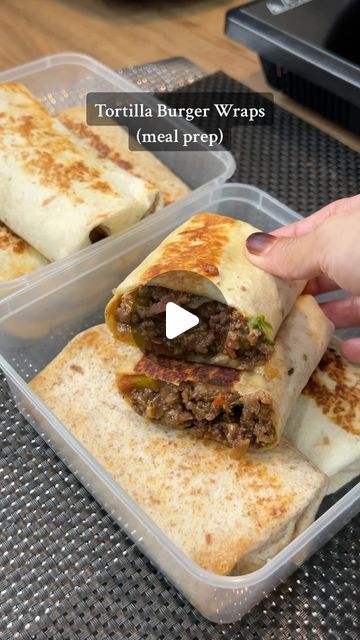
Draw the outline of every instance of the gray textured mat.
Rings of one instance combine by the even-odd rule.
[[[299,213],[306,215],[320,208],[332,200],[358,193],[360,189],[360,155],[348,147],[282,108],[274,106],[273,126],[256,126],[248,125],[235,127],[225,143],[234,155],[237,167],[231,181],[255,185],[285,203]],[[192,92],[196,86],[197,90],[227,92],[247,88],[221,71],[192,83]],[[197,106],[195,98],[193,106]]]
[[[360,572],[360,518],[354,519],[318,553],[237,624],[222,627],[205,621],[139,552],[18,412],[11,399],[5,382],[0,377],[0,640],[54,640],[163,639],[250,640],[359,639],[359,626],[357,585]],[[357,154],[283,110],[276,108],[274,126],[268,130],[244,127],[236,132],[234,153],[239,163],[235,179],[256,184],[305,214],[330,200],[360,189],[360,160]],[[230,81],[221,73],[201,82],[207,88],[221,88]]]

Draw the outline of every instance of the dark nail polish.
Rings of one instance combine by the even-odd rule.
[[[266,254],[273,244],[277,239],[276,237],[266,233],[261,232],[257,232],[252,234],[247,238],[246,242],[246,246],[249,252],[256,255],[261,255]]]

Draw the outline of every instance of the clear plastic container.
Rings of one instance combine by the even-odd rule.
[[[45,57],[0,73],[0,83],[15,81],[19,81],[26,85],[34,95],[38,97],[51,112],[79,104],[85,104],[87,93],[92,91],[123,92],[133,92],[141,89],[91,57],[76,53],[65,53]],[[193,193],[197,193],[225,182],[234,172],[235,162],[229,151],[181,151],[161,151],[154,154],[191,188]],[[0,299],[4,298],[40,279],[50,274],[59,267],[62,269],[71,264],[77,256],[90,253],[95,249],[93,245],[72,256],[41,268],[28,275],[4,282],[0,282]],[[184,120],[181,125],[177,119],[176,126],[183,131],[194,131],[194,126]],[[169,205],[165,210],[171,218],[173,205]],[[191,193],[180,201],[185,201],[192,195]],[[171,118],[164,118],[164,122],[171,122]],[[147,218],[140,223],[146,225]],[[105,239],[102,244],[108,243]]]
[[[114,286],[177,225],[196,212],[204,210],[226,214],[248,221],[264,230],[269,231],[298,217],[286,207],[256,188],[238,184],[227,184],[212,190],[192,195],[191,201],[176,205],[173,216],[166,216],[165,211],[148,223],[146,233],[139,234],[139,227],[133,229],[124,237],[117,238],[98,246],[79,261],[30,286],[6,301],[0,302],[0,362],[19,407],[44,438],[88,489],[153,562],[204,616],[215,622],[231,622],[236,621],[348,521],[360,508],[360,483],[340,499],[301,534],[262,568],[250,574],[239,577],[225,577],[206,572],[187,557],[180,550],[87,452],[77,440],[28,387],[26,383],[64,347],[68,340],[79,331],[103,320],[103,310]]]

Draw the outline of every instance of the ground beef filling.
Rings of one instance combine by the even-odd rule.
[[[225,304],[190,293],[173,291],[163,287],[145,286],[140,288],[136,298],[131,294],[124,296],[116,312],[117,329],[121,332],[131,329],[136,331],[138,340],[145,351],[178,357],[213,356],[223,351],[232,359],[239,358],[246,366],[253,367],[266,361],[273,351],[273,347],[259,329],[250,329],[247,319],[236,310],[228,308]],[[165,310],[167,302],[173,302],[196,314],[200,321],[196,327],[171,340],[167,339],[165,333],[166,314]]]
[[[134,387],[128,390],[128,399],[137,413],[152,420],[159,420],[165,425],[179,429],[187,429],[199,436],[207,437],[234,447],[244,444],[250,444],[260,447],[273,442],[275,435],[275,431],[272,421],[272,406],[257,397],[249,397],[241,398],[237,392],[230,392],[224,388],[207,385],[201,383],[183,382],[178,386],[159,381],[157,391],[146,387]]]

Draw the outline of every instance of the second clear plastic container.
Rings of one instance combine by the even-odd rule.
[[[124,237],[117,238],[97,247],[80,261],[30,286],[7,301],[0,302],[0,364],[4,371],[15,399],[22,411],[44,438],[88,489],[152,561],[204,616],[213,621],[226,623],[238,620],[267,593],[288,575],[360,510],[360,483],[339,500],[293,541],[258,571],[238,577],[224,577],[204,571],[183,553],[121,488],[28,387],[27,382],[55,356],[76,333],[103,320],[104,305],[111,296],[111,289],[151,251],[171,230],[196,212],[207,210],[245,220],[268,232],[299,217],[286,207],[256,188],[237,184],[228,184],[194,197],[191,202],[179,204],[171,217],[154,217],[141,235],[136,227]]]

